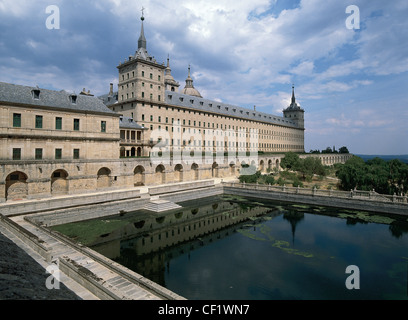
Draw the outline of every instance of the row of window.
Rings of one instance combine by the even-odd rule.
[[[13,148],[12,159],[15,160],[21,160],[22,158],[22,149],[20,148]],[[43,160],[43,149],[41,148],[36,148],[34,152],[35,161],[36,160]],[[62,158],[62,149],[60,148],[56,148],[55,151],[55,160],[61,160]],[[73,149],[73,159],[80,159],[80,149]]]
[[[125,100],[125,96],[123,95],[121,95],[121,101],[124,101]],[[141,98],[145,98],[145,92],[142,92]],[[126,100],[128,100],[130,98],[128,92],[126,95]],[[157,101],[161,101],[161,95],[158,95]],[[131,98],[135,98],[134,92],[131,93]],[[150,96],[150,100],[153,100],[153,95],[151,92]]]
[[[265,149],[263,148],[286,149],[296,149],[303,150],[303,145],[274,144],[267,144],[251,142],[236,142],[232,141],[200,140],[193,140],[189,141],[183,140],[181,145],[181,140],[177,138],[177,144],[174,144],[176,139],[171,139],[171,146],[187,146],[188,143],[190,146],[207,147],[233,147],[234,145],[238,148],[258,148]],[[165,139],[165,145],[169,147],[169,139]],[[158,142],[162,141],[159,137]],[[151,139],[151,144],[154,141]]]
[[[258,134],[264,132],[270,132],[269,134],[271,135],[300,137],[300,135],[282,132],[277,131],[277,132],[269,130],[262,130],[240,127],[232,125],[228,125],[228,129],[226,123],[225,125],[216,123],[212,123],[212,128],[217,129],[220,127],[221,129],[228,130],[232,129],[233,130],[246,130],[244,131],[249,132],[252,130],[258,130]],[[204,125],[201,127],[206,127],[206,122],[188,120],[188,126],[194,125],[192,126],[196,127],[198,123],[198,128],[199,126],[200,128],[202,123]],[[158,116],[157,121],[158,119],[158,123],[162,123],[162,116]],[[144,114],[142,114],[141,120],[146,122],[146,118]],[[150,122],[154,122],[154,116],[150,114]],[[183,119],[182,124],[185,125],[187,124],[187,120]],[[165,123],[169,123],[169,119],[167,116],[165,119]],[[171,118],[171,124],[174,124],[175,118]],[[209,121],[207,124],[208,128],[211,128],[211,124]],[[181,124],[181,121],[180,119],[177,119],[178,123]],[[133,117],[133,112],[132,115]]]
[[[220,131],[216,130],[212,132],[210,128],[207,133],[212,134],[228,137],[232,136],[241,137],[251,138],[280,140],[291,141],[296,141],[303,140],[301,135],[284,135],[278,132],[276,136],[269,137],[265,137],[260,135],[256,133],[232,132],[227,131],[227,132]],[[187,132],[193,134],[197,134],[195,133],[201,134],[201,129],[182,128],[183,133]],[[156,128],[153,125],[150,125],[150,131],[152,131]],[[169,127],[165,125],[165,131],[169,132]],[[160,132],[162,130],[162,126],[158,126],[157,128]],[[203,129],[203,134],[206,135],[206,129]],[[180,128],[178,127],[176,132],[181,132]],[[171,132],[174,132],[174,127],[171,127]],[[144,127],[144,124],[141,125]]]
[[[22,124],[22,115],[19,113],[14,113],[13,116],[13,127],[17,128],[21,128]],[[38,129],[42,129],[43,127],[43,116],[39,115],[35,115],[35,128]],[[62,117],[56,117],[55,120],[55,129],[58,130],[62,130],[62,121],[63,121]],[[73,119],[73,130],[76,131],[80,131],[80,119]],[[101,132],[106,132],[106,121],[101,121]]]
[[[133,88],[135,87],[135,83],[133,81],[131,85],[132,87]],[[145,87],[145,82],[142,82],[141,86],[144,87]],[[150,89],[153,89],[154,85],[153,87],[153,84],[150,84]],[[125,88],[125,86],[124,85],[121,86],[122,88],[123,91]],[[161,86],[158,86],[158,90],[160,91],[161,90]],[[129,84],[126,84],[126,88],[129,88]]]
[[[127,73],[126,78],[126,80],[130,79],[130,73]],[[149,77],[152,81],[153,79],[153,73],[150,73]],[[132,78],[136,77],[135,76],[135,72],[133,70],[132,72]],[[126,75],[122,74],[122,81],[125,81],[125,76]],[[143,76],[141,77],[145,77],[145,71],[142,71],[141,75]],[[158,81],[161,81],[161,75],[158,75]]]
[[[225,115],[221,115],[199,111],[182,109],[183,108],[176,108],[176,111],[185,113],[194,114],[194,115],[198,114],[199,116],[204,115],[202,116],[217,118],[221,118],[222,121],[226,120],[233,121],[248,123],[253,123],[254,120],[245,119],[232,116]],[[124,105],[120,105],[120,110],[130,109],[131,110],[138,106],[132,103],[125,108],[124,109]],[[175,107],[161,106],[156,106],[159,110],[164,107],[167,112],[170,108],[173,113],[175,111]],[[276,124],[265,124],[269,127],[276,127]],[[271,130],[262,129],[261,131],[265,132],[265,133],[273,131]],[[145,107],[147,105],[143,102],[141,102],[142,107]],[[273,117],[273,120],[277,120],[280,121],[280,118]],[[131,117],[134,118],[134,114],[135,113],[131,112]],[[155,106],[152,104],[149,105],[151,109]],[[141,116],[144,118],[141,120],[145,122],[144,115]],[[112,110],[115,111],[116,107],[113,107]],[[229,125],[229,129],[231,129],[231,125]],[[232,125],[232,129],[234,129],[234,125]],[[174,121],[174,118],[171,119]],[[235,127],[238,129],[238,126]],[[272,119],[271,117],[268,118]],[[241,128],[244,129],[244,127]]]

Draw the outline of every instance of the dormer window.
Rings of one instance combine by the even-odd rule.
[[[38,100],[40,99],[40,90],[36,89],[31,91],[33,92],[32,93],[33,99]]]
[[[184,98],[181,97],[179,98],[181,102],[183,102]]]
[[[71,95],[70,98],[70,100],[72,104],[76,104],[77,102],[77,96],[75,95]]]
[[[191,99],[190,102],[192,104],[194,104],[194,100]]]

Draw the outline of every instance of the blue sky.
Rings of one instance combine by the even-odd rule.
[[[160,62],[165,62],[169,54],[173,75],[183,88],[190,63],[195,86],[204,97],[249,108],[257,105],[257,110],[280,115],[283,108],[289,106],[292,82],[295,84],[297,100],[305,110],[305,150],[324,149],[328,146],[347,146],[353,154],[408,154],[408,99],[407,95],[408,55],[407,35],[408,29],[408,2],[404,0],[383,1],[379,0],[328,1],[320,0],[295,1],[269,0],[234,1],[230,0],[178,0],[174,1],[154,0],[52,0],[0,0],[0,81],[52,89],[80,92],[84,87],[97,96],[109,92],[109,82],[118,83],[118,72],[116,66],[136,51],[140,28],[141,7],[145,8],[145,32],[148,52]],[[46,29],[46,7],[54,4],[60,9],[60,29]],[[360,29],[346,28],[346,8],[351,4],[360,9]]]

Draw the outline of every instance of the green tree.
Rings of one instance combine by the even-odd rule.
[[[344,190],[350,190],[356,188],[361,188],[362,183],[362,179],[365,175],[365,163],[363,159],[356,156],[351,157],[344,165],[340,167],[336,173],[336,175],[340,180],[340,187]]]
[[[333,149],[332,151],[331,147],[327,147],[326,149],[321,151],[322,154],[329,154],[333,153]]]
[[[308,157],[306,158],[301,160],[298,167],[298,171],[302,173],[304,181],[307,177],[312,178],[315,174],[317,175],[326,176],[326,172],[320,158],[316,157]]]
[[[285,157],[282,159],[280,164],[283,169],[295,170],[296,171],[299,167],[301,161],[300,160],[299,155],[293,152],[287,152],[289,153],[285,153]]]
[[[344,146],[339,149],[339,153],[344,154],[348,154],[349,152],[348,148]]]

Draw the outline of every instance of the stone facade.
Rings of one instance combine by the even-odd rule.
[[[113,92],[112,87],[109,94],[101,97],[104,102],[112,111],[120,113],[146,128],[145,137],[153,143],[159,140],[165,141],[170,153],[175,148],[194,148],[204,151],[222,151],[233,148],[239,151],[245,151],[258,150],[264,152],[304,152],[304,110],[297,104],[293,90],[292,103],[285,111],[283,116],[279,116],[256,111],[256,107],[252,110],[203,98],[193,84],[189,67],[185,87],[179,90],[179,85],[172,76],[168,57],[166,66],[162,63],[158,63],[146,50],[147,43],[142,20],[142,25],[138,50],[125,61],[121,62],[118,67],[119,73],[118,92]]]

